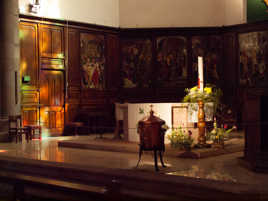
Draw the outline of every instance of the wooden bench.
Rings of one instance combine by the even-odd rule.
[[[45,200],[49,199],[58,200],[69,200],[114,201],[118,201],[122,200],[127,201],[154,201],[200,200],[223,200],[234,201],[238,200],[243,201],[254,200],[258,201],[268,196],[264,186],[261,190],[259,186],[253,186],[245,184],[208,180],[207,179],[173,176],[162,174],[158,174],[147,172],[141,172],[130,170],[91,167],[79,166],[66,163],[61,163],[45,161],[40,161],[23,158],[11,157],[0,155],[0,184],[9,186],[13,189],[10,193],[14,193],[14,200]]]
[[[25,199],[31,197],[51,199],[68,200],[75,200],[79,197],[79,200],[88,200],[88,198],[92,196],[97,197],[103,197],[107,190],[104,186],[97,186],[66,181],[56,179],[41,177],[40,176],[26,175],[20,173],[16,173],[7,171],[0,171],[0,181],[5,182],[14,186],[14,194],[15,200],[19,199]]]

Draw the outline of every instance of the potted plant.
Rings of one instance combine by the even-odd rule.
[[[192,136],[192,132],[190,131],[186,134],[185,130],[184,130],[180,127],[178,128],[172,129],[170,134],[167,135],[167,136],[170,141],[170,143],[171,147],[176,148],[178,148],[182,150],[190,151],[193,145],[194,140],[193,140]]]
[[[215,119],[214,120],[214,127],[212,131],[207,134],[207,139],[213,142],[212,146],[213,145],[215,147],[219,147],[224,148],[224,141],[229,138],[229,133],[237,128],[236,127],[236,126],[231,127],[233,128],[228,129],[228,125],[226,124],[222,125],[221,128],[218,128]]]

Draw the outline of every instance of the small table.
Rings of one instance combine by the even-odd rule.
[[[28,128],[29,132],[28,131],[28,136],[26,136],[27,142],[30,140],[28,139],[32,140],[34,135],[38,134],[40,136],[38,137],[41,141],[42,137],[42,129],[40,125],[28,125],[24,127]],[[38,133],[35,132],[38,130]]]
[[[70,122],[66,125],[74,128],[74,134],[75,136],[78,135],[78,128],[83,127],[83,122]]]

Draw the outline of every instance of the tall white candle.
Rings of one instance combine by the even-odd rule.
[[[203,92],[204,84],[203,69],[203,57],[200,57],[199,55],[198,60],[198,88],[199,88],[201,92]]]

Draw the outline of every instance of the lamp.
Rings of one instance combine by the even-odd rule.
[[[33,0],[33,3],[29,4],[29,12],[31,13],[38,14],[40,10],[40,0]]]

